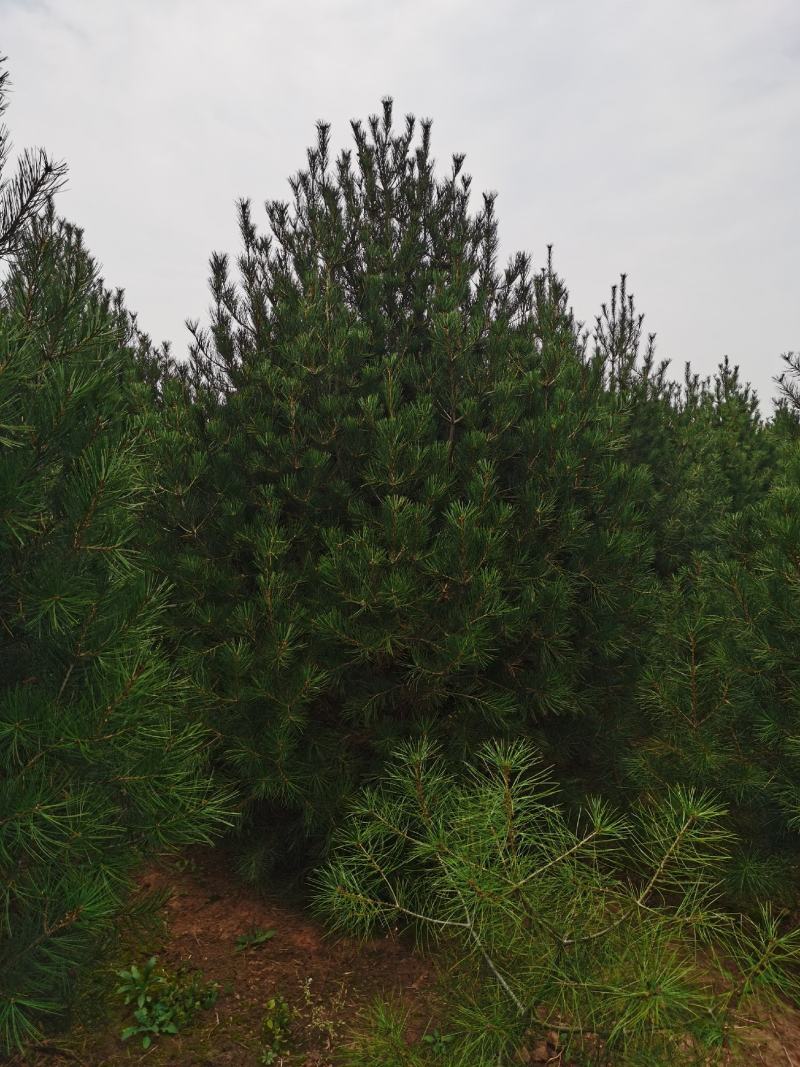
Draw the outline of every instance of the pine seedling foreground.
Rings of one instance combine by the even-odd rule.
[[[435,942],[456,964],[448,979],[450,998],[447,1028],[454,1036],[442,1062],[475,1066],[511,1062],[530,1038],[556,1031],[564,1056],[591,1063],[642,1064],[706,1063],[730,1050],[737,1026],[754,1007],[799,992],[800,931],[764,907],[750,919],[719,908],[719,879],[732,843],[723,821],[725,812],[711,796],[675,786],[656,802],[639,805],[623,818],[600,801],[589,804],[575,827],[553,800],[554,784],[525,742],[484,746],[465,779],[453,776],[433,747],[424,740],[403,747],[377,786],[362,791],[337,839],[333,858],[317,877],[317,907],[336,929],[364,935],[400,924],[414,930],[425,943]],[[384,1008],[382,1029],[355,1042],[352,1062],[366,1062],[371,1041],[377,1050],[392,1024]]]

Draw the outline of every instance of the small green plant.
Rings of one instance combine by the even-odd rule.
[[[134,964],[127,970],[121,970],[116,973],[122,981],[117,990],[126,1005],[135,1005],[133,1013],[135,1022],[124,1028],[121,1034],[122,1041],[141,1034],[143,1049],[148,1049],[155,1038],[163,1034],[176,1034],[191,1021],[197,1012],[211,1007],[216,1001],[219,988],[218,983],[202,981],[200,975],[180,970],[172,974],[157,966],[157,959],[154,955],[140,968]]]
[[[244,933],[238,936],[236,940],[236,951],[243,951],[250,947],[256,946],[264,943],[274,937],[276,932],[274,929],[265,929],[258,927],[254,927],[248,933]]]
[[[340,1035],[342,1020],[346,1018],[347,1000],[347,989],[346,984],[342,983],[336,994],[325,1004],[312,993],[312,977],[307,977],[303,984],[303,997],[306,1009],[307,1026],[309,1030],[323,1037],[328,1050],[332,1049]]]
[[[359,1013],[345,1046],[338,1051],[343,1067],[374,1067],[379,1064],[383,1067],[427,1067],[431,1061],[427,1046],[419,1042],[408,1043],[406,1036],[410,1019],[408,1008],[396,999],[378,999]]]
[[[454,1035],[442,1033],[439,1029],[434,1029],[432,1032],[424,1034],[421,1039],[422,1044],[428,1046],[430,1050],[437,1058],[447,1054],[448,1046],[454,1041]]]
[[[259,1062],[263,1065],[271,1065],[275,1063],[290,1051],[291,1026],[294,1013],[286,1001],[282,996],[273,996],[266,1002],[264,1016],[262,1021],[261,1034],[262,1049]]]

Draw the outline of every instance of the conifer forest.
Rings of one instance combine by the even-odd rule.
[[[0,1052],[10,1064],[274,1064],[278,1067],[514,1067],[635,1067],[798,1062],[800,1023],[800,355],[774,353],[778,400],[760,400],[727,358],[709,379],[661,360],[624,275],[591,322],[578,320],[552,250],[499,262],[495,198],[472,190],[463,155],[435,162],[431,123],[396,114],[388,97],[373,116],[351,123],[349,148],[335,157],[323,122],[285,200],[238,203],[239,248],[210,256],[210,313],[190,322],[188,352],[153,342],[119,288],[109,288],[79,226],[59,213],[66,168],[38,149],[12,160],[8,130],[0,135]]]

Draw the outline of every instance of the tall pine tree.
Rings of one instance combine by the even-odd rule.
[[[43,1024],[67,1010],[78,967],[88,960],[123,909],[137,864],[156,850],[209,839],[229,821],[224,797],[210,786],[205,729],[186,715],[187,688],[162,649],[166,586],[147,571],[136,541],[149,490],[146,440],[135,412],[147,399],[125,342],[128,320],[118,299],[105,291],[78,229],[60,221],[42,199],[60,172],[31,155],[0,197],[0,247],[13,256],[0,289],[0,1050],[13,1048],[38,1035]]]
[[[165,368],[159,392],[169,416],[154,529],[161,532],[162,567],[177,580],[176,641],[191,660],[198,691],[220,736],[222,763],[250,797],[257,858],[268,859],[271,831],[324,833],[351,782],[376,771],[396,738],[427,730],[441,737],[456,760],[485,735],[532,733],[567,773],[576,777],[636,680],[652,582],[650,536],[645,524],[650,476],[624,460],[624,425],[606,391],[604,358],[590,354],[569,308],[566,290],[550,264],[535,276],[523,254],[499,271],[494,197],[488,195],[474,214],[461,155],[443,178],[435,177],[428,122],[393,128],[390,100],[380,115],[352,126],[356,149],[329,160],[329,128],[321,124],[306,168],[291,179],[292,202],[268,202],[269,233],[259,234],[248,202],[240,204],[241,252],[235,279],[224,255],[212,257],[212,320],[208,331],[195,326],[190,368]]]

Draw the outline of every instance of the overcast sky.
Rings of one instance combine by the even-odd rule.
[[[42,145],[69,164],[69,182],[59,201],[61,212],[82,226],[109,285],[125,287],[129,305],[155,340],[171,339],[176,356],[186,350],[185,318],[204,317],[208,305],[207,262],[211,250],[238,252],[234,201],[288,197],[287,177],[303,165],[317,118],[331,122],[337,149],[349,139],[349,121],[379,111],[381,96],[394,96],[396,114],[433,118],[433,153],[445,169],[453,152],[465,152],[475,191],[497,190],[503,259],[520,247],[540,266],[553,242],[557,268],[567,281],[577,316],[591,322],[620,272],[627,272],[639,307],[676,375],[688,360],[705,375],[728,353],[767,400],[784,351],[800,349],[800,0],[224,0],[0,0],[0,52],[7,53],[14,91],[7,119],[16,146]]]

